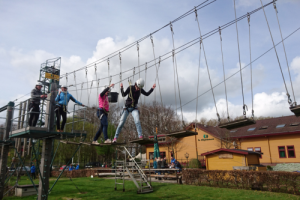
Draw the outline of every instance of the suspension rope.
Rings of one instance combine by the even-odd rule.
[[[245,118],[246,116],[246,111],[247,107],[244,100],[243,82],[242,72],[241,67],[242,69],[241,62],[240,53],[239,40],[238,29],[237,22],[236,20],[236,25],[237,41],[238,48],[239,62],[240,69],[241,85],[242,92],[243,104],[243,114]],[[234,7],[235,15],[235,19],[237,19],[236,14],[236,5],[235,0],[234,1]]]
[[[86,73],[87,87],[87,92],[88,102],[88,106],[90,106],[89,96],[88,85],[88,76],[87,75],[88,71],[86,67]]]
[[[224,59],[223,52],[222,41],[221,28],[219,27],[220,43],[222,58],[223,73],[224,81],[225,94],[226,98],[226,102],[227,114],[227,119],[229,123],[230,120],[229,113],[228,104],[227,89],[226,83],[225,78],[226,80],[225,73]]]
[[[146,88],[146,84],[147,72],[147,61],[145,64],[145,81],[144,88]],[[144,105],[146,103],[145,99],[145,95],[144,98]],[[140,91],[141,93],[141,88]]]
[[[283,47],[285,55],[286,62],[289,74],[289,75],[291,86],[292,91],[293,95],[294,101],[291,105],[292,105],[296,106],[297,104],[295,96],[294,91],[293,85],[291,77],[289,65],[286,52],[285,45],[284,45],[282,33],[280,24],[278,16],[277,6],[276,5],[276,1],[273,1],[273,4],[276,15],[279,28],[282,42]]]
[[[122,80],[122,63],[121,52],[119,52],[119,56],[120,66],[120,70],[119,79],[120,77],[119,87],[120,89],[120,84]],[[124,103],[124,98],[121,94],[123,101]],[[118,100],[118,107],[120,107],[119,102]]]
[[[176,73],[174,61],[174,54],[175,54],[174,50],[174,46],[173,45],[172,54],[173,65],[174,75],[174,87],[175,101],[175,108],[177,108],[177,101],[176,88],[176,82],[175,73]],[[170,24],[171,34],[173,38],[173,30],[171,22]],[[177,109],[176,110],[176,116],[177,114]]]
[[[250,26],[251,28],[250,23],[250,16],[248,13],[248,15],[247,19],[248,17],[249,33],[249,44],[250,60],[250,67],[251,83],[251,91],[252,107],[252,119],[254,119],[254,107],[253,92],[253,83],[252,68],[252,58],[251,43],[251,30]]]
[[[158,68],[157,66],[155,52],[154,47],[154,43],[152,35],[150,35],[151,42],[152,44],[153,54],[155,62],[156,74],[155,83],[156,85],[156,81],[158,82],[159,90],[160,94],[161,104],[163,104],[162,99],[160,86],[158,74]],[[155,103],[156,101],[156,91],[155,89],[154,98]]]
[[[97,86],[96,100],[96,107],[98,104],[98,98],[99,92],[98,94],[99,90],[98,92],[99,84],[99,83],[97,75],[97,66],[95,63],[95,75],[97,83],[98,83]],[[91,88],[92,90],[92,87]]]
[[[74,70],[74,79],[76,92],[76,99],[78,99],[78,94],[77,87],[76,78],[76,74]]]
[[[195,133],[196,131],[197,123],[197,119],[198,103],[198,99],[199,87],[200,77],[201,61],[201,46],[202,40],[200,40],[199,45],[199,59],[198,74],[197,89],[197,93],[196,108],[196,112],[195,127]],[[197,17],[197,13],[196,11],[196,15]]]
[[[139,75],[139,80],[140,78],[140,66],[141,68],[140,64],[140,60],[139,47],[139,42],[137,42],[137,47],[138,57],[138,61]]]
[[[174,33],[172,23],[170,23],[171,32],[173,44],[173,63],[175,63],[176,74],[177,76],[177,81],[178,91],[180,103],[181,111],[182,122],[185,127],[183,117],[182,104],[181,99],[180,88],[179,83],[178,70],[176,58],[175,53],[175,48],[174,37]]]
[[[196,20],[198,25],[199,35],[200,33],[201,42],[203,49],[204,57],[207,69],[209,79],[212,93],[215,106],[216,112],[216,114],[218,118],[219,124],[220,122],[220,118],[217,108],[217,106],[214,93],[211,79],[210,74],[209,68],[208,65],[207,59],[205,51],[204,43],[202,39],[202,37],[200,25],[197,14],[196,16]]]
[[[81,103],[83,89],[84,83],[85,82],[81,83],[81,92],[80,101]]]
[[[277,59],[279,66],[282,76],[286,91],[286,94],[288,98],[288,102],[291,106],[292,105],[292,101],[289,94],[285,80],[282,69],[278,55],[275,45],[271,31],[267,18],[263,5],[262,1],[260,0],[262,5],[262,7],[264,14],[267,24],[269,30],[270,36],[271,37],[274,49]]]

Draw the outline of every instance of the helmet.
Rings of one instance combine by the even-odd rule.
[[[42,83],[38,82],[37,81],[36,86],[43,86]]]
[[[140,79],[138,79],[135,83],[141,90],[144,86],[144,81],[141,77]]]
[[[61,88],[67,88],[67,85],[61,85]]]

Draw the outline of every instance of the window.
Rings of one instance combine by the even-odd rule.
[[[260,147],[256,147],[255,146],[254,151],[257,152],[261,153],[261,148]],[[262,155],[260,155],[260,158],[262,158]]]
[[[246,131],[253,131],[257,128],[254,127],[252,128],[250,128]]]
[[[276,128],[280,128],[285,127],[285,124],[279,124],[281,125],[277,125]]]
[[[287,146],[288,157],[291,158],[295,158],[296,157],[295,154],[294,146]]]
[[[253,151],[253,149],[254,148],[250,147],[246,149],[249,151]]]
[[[158,142],[165,142],[166,140],[166,138],[164,137],[159,137],[158,140]]]
[[[234,130],[229,131],[232,133],[237,131],[238,129]]]
[[[299,122],[295,122],[295,123],[290,124],[290,126],[299,126],[300,123]]]
[[[259,130],[263,130],[268,128],[268,126],[262,126],[262,128],[261,126]]]
[[[149,152],[149,159],[152,160],[154,159],[154,152]]]
[[[279,158],[286,158],[286,155],[285,146],[280,146],[278,147],[279,153]]]

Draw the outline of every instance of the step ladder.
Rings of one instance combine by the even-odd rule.
[[[117,190],[117,185],[123,185],[123,193],[125,190],[125,170],[126,160],[116,160],[115,163],[115,190]]]
[[[126,171],[136,186],[138,190],[137,191],[138,194],[150,193],[154,191],[153,190],[151,183],[151,176],[148,182],[148,176],[144,173],[142,169],[132,156],[126,147],[124,147],[125,153],[125,155],[128,154],[131,161],[127,163],[125,159]],[[133,171],[138,173],[134,173],[130,172],[130,167],[132,170]],[[149,168],[150,166],[150,160],[149,162]],[[127,156],[124,157],[127,158]]]

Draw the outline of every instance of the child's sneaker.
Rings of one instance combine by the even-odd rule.
[[[111,143],[113,142],[109,139],[107,139],[107,141],[106,139],[104,143]]]
[[[114,138],[112,143],[117,143],[117,138]]]
[[[99,144],[98,141],[93,141],[92,144],[94,144],[98,145]]]
[[[143,136],[139,136],[139,139],[143,139]]]

